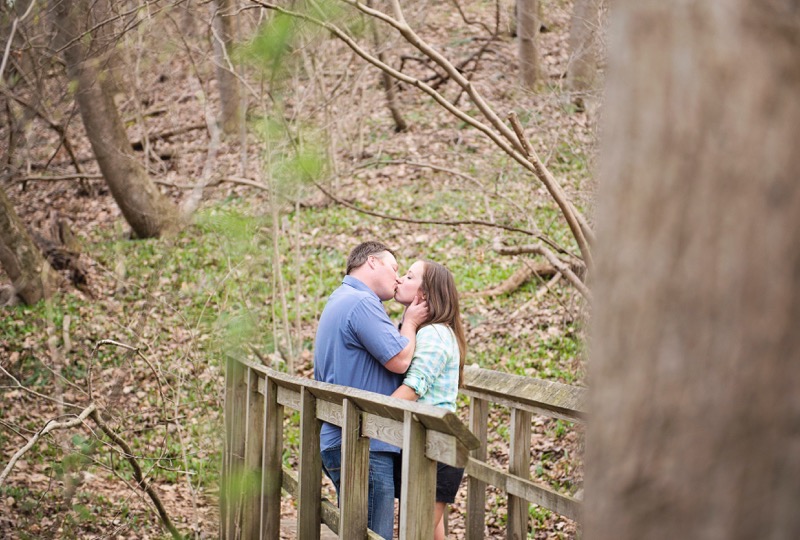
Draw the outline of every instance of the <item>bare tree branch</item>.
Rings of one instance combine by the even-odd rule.
[[[310,23],[326,29],[346,44],[363,59],[394,77],[425,92],[449,112],[461,120],[485,134],[510,156],[534,174],[545,186],[561,210],[585,260],[589,271],[594,267],[589,245],[578,220],[575,216],[575,209],[568,200],[562,189],[535,154],[527,152],[523,142],[515,131],[507,127],[483,99],[468,79],[463,76],[450,62],[416,35],[404,20],[399,4],[395,0],[392,4],[397,18],[394,18],[352,0],[342,0],[369,15],[373,16],[394,27],[413,45],[440,65],[467,93],[492,126],[484,124],[453,105],[428,84],[394,69],[362,48],[350,36],[335,25],[295,11],[289,10],[263,0],[251,0],[254,4]]]
[[[24,446],[17,450],[3,471],[0,475],[0,486],[2,486],[5,480],[17,462],[41,437],[54,430],[74,427],[83,423],[89,415],[95,412],[96,408],[95,404],[91,403],[76,417],[69,421],[63,422],[48,421],[40,431],[34,434]]]
[[[428,220],[402,217],[389,215],[364,209],[357,206],[336,196],[317,182],[312,183],[327,196],[339,204],[361,213],[384,219],[403,222],[421,224],[431,224],[451,226],[466,225],[474,225],[500,229],[524,234],[535,237],[551,246],[552,248],[565,253],[563,249],[556,245],[549,239],[543,236],[538,232],[508,225],[501,224],[480,220]]]
[[[575,286],[584,298],[591,302],[592,298],[591,292],[581,279],[575,273],[570,266],[561,260],[549,249],[540,243],[522,246],[512,246],[514,247],[503,246],[497,238],[493,246],[493,250],[499,254],[506,255],[514,255],[528,253],[542,255],[562,274]]]
[[[129,445],[114,432],[101,418],[96,410],[91,410],[91,416],[100,428],[113,442],[119,446],[123,453],[123,456],[131,466],[133,470],[134,477],[139,488],[143,490],[151,499],[157,510],[162,522],[172,535],[174,539],[179,540],[183,539],[182,535],[172,523],[160,498],[154,488],[146,479]]]

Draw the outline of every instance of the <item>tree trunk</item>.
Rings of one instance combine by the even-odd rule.
[[[539,54],[537,42],[540,26],[540,21],[538,15],[538,0],[517,0],[517,28],[519,43],[519,51],[520,79],[522,84],[527,88],[532,89],[541,76]]]
[[[136,235],[141,238],[156,237],[172,231],[179,226],[177,207],[165,198],[150,179],[144,167],[132,153],[130,142],[107,84],[107,79],[103,70],[99,68],[100,59],[93,56],[87,44],[93,40],[81,37],[91,25],[90,12],[85,0],[74,2],[60,2],[56,3],[57,25],[61,43],[65,44],[64,54],[70,78],[76,83],[75,95],[87,135],[102,173],[116,202]]]
[[[35,244],[17,215],[11,202],[7,197],[4,190],[0,187],[0,263],[5,270],[12,282],[15,294],[26,304],[33,304],[50,296],[57,286],[57,276],[52,270]]]
[[[798,143],[800,120],[800,6],[797,1],[708,0],[695,2],[646,2],[618,1],[611,13],[608,84],[598,210],[598,240],[591,370],[591,421],[587,443],[586,538],[590,540],[729,539],[800,539],[800,356],[800,155]]]
[[[567,70],[567,86],[574,96],[574,102],[583,109],[586,100],[596,88],[598,55],[599,9],[599,0],[575,0],[571,21],[569,39],[570,58]]]
[[[212,38],[216,65],[217,83],[221,101],[221,120],[223,131],[227,134],[237,134],[242,121],[242,113],[240,105],[241,96],[239,90],[239,85],[229,53],[234,42],[234,0],[211,0],[210,5],[214,17],[212,23],[214,31]]]
[[[395,123],[395,132],[402,132],[407,130],[408,126],[399,109],[397,101],[396,88],[396,80],[385,71],[381,71],[382,83],[385,93],[387,106]],[[385,64],[389,63],[383,50],[382,41],[377,21],[373,19],[370,23],[373,41],[376,49],[378,59]],[[367,6],[372,7],[373,1],[367,0]]]

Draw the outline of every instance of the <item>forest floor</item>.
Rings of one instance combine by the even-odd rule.
[[[462,293],[471,364],[517,374],[585,386],[585,305],[565,279],[549,285],[535,278],[502,295],[485,295],[534,258],[499,255],[491,248],[497,239],[512,245],[531,241],[526,235],[474,224],[445,225],[386,219],[373,214],[420,220],[483,220],[538,231],[573,250],[568,231],[544,188],[488,140],[408,85],[400,86],[399,105],[411,127],[395,133],[376,71],[335,41],[314,35],[286,61],[294,69],[280,82],[251,75],[248,144],[231,135],[214,144],[205,123],[220,113],[204,22],[176,12],[182,19],[183,39],[164,13],[146,22],[150,31],[125,35],[123,60],[130,67],[117,102],[132,141],[149,140],[140,156],[165,193],[178,205],[207,170],[210,181],[191,223],[177,237],[134,241],[102,178],[43,180],[76,172],[54,133],[37,120],[29,123],[13,157],[17,171],[2,184],[28,229],[46,237],[59,219],[67,223],[79,242],[86,283],[78,288],[67,282],[53,298],[36,306],[0,307],[0,449],[0,467],[48,421],[77,413],[91,399],[102,408],[107,424],[129,443],[179,530],[196,538],[217,537],[224,359],[228,354],[262,358],[283,369],[310,376],[315,323],[326,299],[341,278],[347,252],[363,239],[380,239],[396,247],[401,270],[421,256],[446,263],[453,270]],[[420,35],[454,61],[466,60],[490,40],[478,63],[465,65],[465,72],[501,117],[516,111],[536,151],[580,209],[591,210],[596,118],[572,105],[564,86],[571,2],[544,2],[545,31],[540,37],[545,78],[532,92],[519,87],[515,40],[504,30],[492,37],[494,4],[464,2],[468,25],[450,3],[427,4],[405,15]],[[21,458],[0,490],[0,536],[7,538],[167,538],[148,499],[142,494],[114,444],[87,421],[85,426],[51,432]],[[583,496],[583,426],[536,416],[533,423],[531,477],[566,495]],[[281,116],[290,134],[324,162],[322,183],[340,202],[333,201],[292,171],[291,138],[276,140],[266,119]],[[50,84],[52,114],[73,115],[67,134],[86,175],[99,172],[78,115],[56,78]],[[531,507],[531,538],[578,538],[578,524],[547,510]],[[432,77],[437,71],[397,37],[383,38],[393,65],[418,78]],[[491,411],[490,459],[499,466],[507,466],[508,411],[499,407]],[[486,538],[505,537],[505,495],[489,490]],[[450,517],[452,538],[463,538],[466,489],[463,485]],[[477,113],[451,80],[440,85],[441,93],[473,115]],[[296,447],[297,415],[287,418],[286,445]],[[294,501],[284,498],[284,518],[294,518]],[[157,134],[183,127],[185,132],[158,140]],[[159,46],[143,47],[161,29]],[[389,301],[390,315],[398,317],[401,307]],[[0,140],[8,140],[9,123],[3,122]],[[287,450],[285,464],[296,464]]]

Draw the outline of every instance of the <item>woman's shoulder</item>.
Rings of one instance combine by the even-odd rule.
[[[433,338],[443,340],[449,340],[453,334],[449,326],[441,323],[437,323],[433,324],[427,325],[417,331],[417,340],[421,337],[426,338]]]

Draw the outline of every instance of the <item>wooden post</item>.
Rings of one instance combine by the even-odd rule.
[[[280,507],[282,476],[283,420],[283,406],[279,405],[277,400],[278,388],[274,381],[268,377],[265,379],[264,398],[265,419],[262,486],[262,502],[261,511],[262,533],[261,538],[266,539],[280,538]]]
[[[261,501],[263,496],[261,488],[262,480],[262,452],[264,436],[264,399],[258,390],[258,373],[252,369],[247,369],[247,394],[244,469],[245,480],[247,488],[243,509],[242,538],[259,538],[260,534]]]
[[[437,463],[425,456],[426,436],[426,431],[423,425],[415,419],[413,413],[404,411],[403,438],[402,473],[400,512],[400,540],[429,540],[433,534],[433,524]]]
[[[223,501],[224,527],[225,537],[229,539],[235,539],[240,531],[243,492],[241,488],[243,478],[245,445],[247,393],[246,372],[244,366],[234,359],[229,357],[226,366],[225,427],[226,444],[223,468],[226,474],[223,480]]]
[[[511,423],[512,427],[509,454],[509,472],[526,480],[530,478],[531,417],[531,413],[520,409],[512,408],[511,415]],[[527,536],[529,504],[526,500],[513,495],[508,495],[507,538],[511,540],[525,540]]]
[[[485,524],[486,483],[471,476],[468,479],[467,513],[466,520],[466,540],[480,540],[484,538]],[[470,404],[469,428],[480,441],[480,446],[476,449],[471,451],[471,457],[481,461],[486,461],[487,449],[488,401],[484,399],[472,397]]]
[[[321,510],[321,471],[320,434],[321,424],[316,415],[316,399],[307,388],[303,387],[301,391],[300,456],[299,473],[297,526],[298,538],[310,540],[319,540],[320,536]]]
[[[368,525],[368,507],[369,439],[361,436],[360,411],[350,400],[344,399],[342,404],[343,416],[341,456],[342,464],[339,503],[340,507],[339,538],[343,540],[366,537]]]

